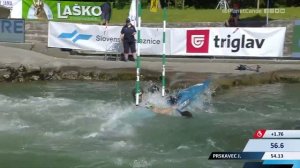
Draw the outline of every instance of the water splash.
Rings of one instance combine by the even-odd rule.
[[[224,149],[221,149],[223,148],[217,146],[216,143],[216,141],[212,140],[214,139],[209,138],[206,140],[208,145],[219,151],[224,151]]]
[[[134,160],[132,164],[132,168],[144,168],[152,166],[155,161],[156,160],[149,160],[145,158],[141,158]]]

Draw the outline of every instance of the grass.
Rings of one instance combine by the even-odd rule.
[[[177,9],[168,9],[168,22],[222,22],[229,18],[229,13],[221,10],[211,9],[188,9],[183,9],[185,10]],[[269,14],[270,19],[275,20],[289,20],[300,19],[300,7],[291,7],[287,8],[279,8],[284,10],[285,13],[277,13]],[[143,23],[162,23],[162,10],[156,13],[152,13],[147,9],[143,9],[142,18]],[[124,23],[128,15],[129,9],[113,9],[113,13],[111,23]],[[261,13],[257,14],[258,13],[241,13],[240,19],[255,20],[264,20],[266,16],[263,9],[261,9]],[[253,11],[254,9],[250,9]]]

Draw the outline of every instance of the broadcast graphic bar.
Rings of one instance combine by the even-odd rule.
[[[300,140],[300,130],[257,130],[254,135],[253,137],[256,139],[264,138],[267,139],[288,139],[299,138]]]
[[[300,152],[265,152],[265,153],[262,158],[262,160],[300,160]]]
[[[247,144],[243,151],[244,152],[299,152],[300,150],[300,139],[250,139]]]

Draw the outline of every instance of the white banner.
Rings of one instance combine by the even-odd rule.
[[[167,29],[166,49],[167,51],[166,55],[190,55],[231,56],[245,56],[268,57],[279,57],[283,55],[283,51],[286,27],[280,27],[278,28],[192,28],[175,28]],[[48,45],[50,47],[66,48],[87,50],[104,51],[102,52],[113,51],[122,52],[123,48],[120,39],[121,26],[108,26],[90,25],[56,22],[49,22]],[[147,28],[143,27],[141,31],[141,37],[142,41],[141,50],[142,55],[162,55],[162,28]]]
[[[143,27],[142,29],[141,27],[141,54],[144,55],[162,55],[163,49],[163,29],[161,28],[147,28]],[[166,42],[167,40],[166,47],[166,55],[171,55],[171,50],[170,44],[172,43],[169,43],[171,39],[170,38],[170,29],[166,30]]]
[[[49,47],[66,48],[87,50],[91,50],[107,52],[123,52],[123,46],[120,40],[120,34],[122,27],[120,26],[109,26],[89,25],[68,23],[54,22],[49,22],[48,45]],[[141,53],[145,55],[162,55],[162,29],[152,28],[143,28],[141,32]],[[170,55],[170,45],[167,45],[167,54]],[[166,35],[169,37],[169,30]]]
[[[270,57],[278,57],[283,55],[283,51],[285,35],[286,28],[282,27],[277,28],[205,28],[183,29],[172,29],[171,34],[171,41],[172,55],[201,55],[224,56],[247,56]]]
[[[103,51],[112,50],[111,48],[116,45],[120,43],[119,35],[115,32],[120,32],[120,27],[116,26],[109,26],[109,27],[94,25],[88,25],[68,23],[49,22],[48,45],[49,47],[68,48],[75,49],[90,50]]]
[[[0,5],[4,6],[10,9],[11,9],[10,12],[10,18],[22,18],[22,0],[0,0]]]

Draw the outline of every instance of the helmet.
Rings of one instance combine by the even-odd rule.
[[[178,100],[175,96],[169,96],[169,97],[168,101],[167,101],[169,105],[176,105]]]

